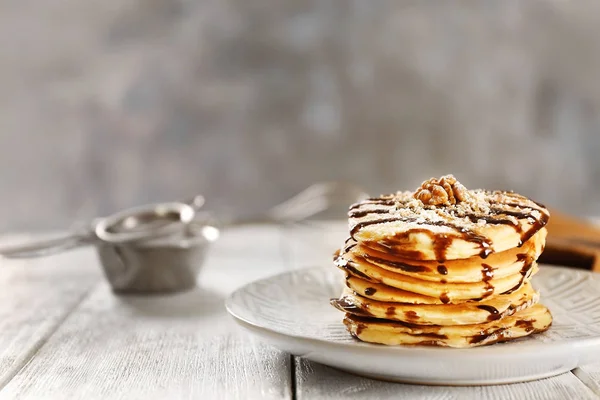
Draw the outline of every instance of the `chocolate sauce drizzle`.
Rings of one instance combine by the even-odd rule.
[[[444,265],[438,265],[437,268],[438,273],[442,275],[446,275],[448,274],[448,270],[446,266]]]
[[[520,247],[526,242],[538,231],[546,225],[549,219],[549,214],[546,212],[545,207],[538,203],[530,201],[541,208],[531,207],[524,207],[540,213],[540,218],[535,218],[531,212],[517,211],[497,209],[493,209],[494,212],[512,216],[518,219],[526,219],[530,218],[534,220],[534,222],[529,230],[523,232],[520,228],[520,225],[518,231],[521,235],[518,247]],[[509,202],[504,205],[515,208],[522,208],[524,205],[517,203]]]
[[[520,271],[521,277],[519,283],[512,288],[501,294],[510,294],[520,289],[522,286],[526,278],[533,266],[534,259],[525,253],[521,253],[517,255],[517,261],[521,261],[524,262],[522,269]]]
[[[497,320],[501,318],[501,314],[499,312],[495,307],[487,305],[478,305],[477,308],[484,310],[490,313],[490,314],[487,318],[488,321],[492,321]]]
[[[348,252],[358,244],[357,242],[349,243],[353,241],[354,240],[350,237],[349,237],[345,240],[343,248],[343,252],[346,253]]]
[[[381,264],[407,272],[416,273],[429,272],[432,270],[426,266],[420,265],[414,265],[396,261],[392,261],[385,259],[369,255],[370,254],[364,254],[360,256],[366,261],[370,261],[377,264]]]
[[[520,253],[516,255],[517,262],[526,262],[528,260],[529,256],[527,253]]]
[[[415,222],[417,218],[406,218],[393,217],[389,218],[375,219],[372,220],[360,222],[355,225],[350,231],[350,236],[354,239],[354,235],[360,230],[367,226],[386,223],[395,222]]]
[[[437,261],[441,263],[445,261],[446,257],[446,251],[450,246],[454,238],[448,236],[444,234],[436,237],[433,243],[433,248],[435,256]]]
[[[509,219],[501,218],[496,218],[492,216],[481,215],[471,214],[467,214],[465,217],[469,219],[472,222],[476,223],[480,220],[484,220],[487,224],[498,225],[507,225],[515,228],[518,232],[522,232],[519,223],[515,224],[515,222]]]
[[[481,269],[482,276],[482,280],[486,286],[485,287],[481,299],[491,296],[495,290],[494,286],[490,282],[494,276],[494,268],[488,264],[482,263],[482,271]]]
[[[376,289],[371,287],[366,287],[364,291],[365,295],[370,296],[376,293],[377,291]]]
[[[372,214],[384,214],[389,213],[390,209],[371,209],[373,210],[353,211],[349,212],[348,215],[351,218],[359,218]]]
[[[487,339],[493,335],[497,335],[497,339],[492,342],[498,342],[504,340],[505,340],[505,334],[506,330],[503,328],[501,329],[487,333],[487,332],[476,335],[471,338],[470,341],[471,344],[475,344],[480,343]]]
[[[356,330],[356,334],[357,336],[361,334],[362,332],[366,327],[366,325],[358,322]]]
[[[538,231],[547,224],[550,215],[542,213],[540,219],[535,219],[535,221],[531,228],[527,231],[522,234],[521,235],[520,242],[518,246],[519,247],[520,247],[526,242]]]
[[[492,267],[488,264],[482,263],[482,279],[485,283],[493,279],[494,275],[494,268]]]
[[[379,198],[371,198],[364,200],[361,202],[353,204],[349,207],[349,211],[351,211],[361,207],[362,206],[366,204],[392,206],[396,204],[396,200],[392,197],[381,197]]]
[[[352,243],[354,244],[351,244],[344,248],[344,252],[348,252],[358,244],[356,243]]]
[[[338,267],[344,270],[354,276],[361,278],[370,282],[378,282],[375,279],[367,275],[356,268],[351,261],[347,261],[346,265],[338,265]]]
[[[414,311],[410,310],[409,311],[405,311],[404,314],[407,319],[413,321],[417,321],[419,318],[418,314]]]
[[[443,304],[448,304],[450,301],[450,299],[447,293],[445,292],[440,295],[440,302],[441,300]]]
[[[486,298],[490,296],[494,293],[495,289],[493,285],[488,281],[484,282],[485,286],[486,285],[482,294],[481,299]]]
[[[515,323],[515,326],[523,329],[527,332],[530,332],[534,330],[535,329],[533,325],[533,322],[534,324],[535,320],[520,320]]]
[[[360,316],[369,317],[373,315],[367,310],[353,303],[349,302],[346,298],[343,297],[339,299],[330,299],[330,304],[336,308],[341,311],[347,312],[351,314]]]
[[[399,256],[403,258],[414,259],[421,259],[422,253],[418,250],[414,250],[402,248],[402,246],[398,246],[394,239],[384,238],[378,241],[365,241],[364,243],[367,247],[380,250],[392,255]],[[411,232],[415,233],[416,229]],[[396,234],[396,238],[400,237]]]
[[[363,330],[369,324],[381,325],[395,327],[405,327],[417,330],[422,329],[423,326],[414,323],[396,320],[390,320],[367,316],[350,315],[345,317],[345,321],[349,323],[354,323],[358,326],[362,326]],[[412,336],[420,336],[438,339],[447,339],[446,335],[435,332],[424,332],[420,333],[411,333]],[[407,319],[418,319],[418,316],[415,312],[414,315],[408,316]],[[438,326],[429,326],[430,329],[441,328]],[[411,314],[411,311],[407,312]]]
[[[422,346],[438,346],[438,341],[436,340],[424,340],[417,343],[415,344]],[[430,336],[428,335],[418,335],[421,336]]]

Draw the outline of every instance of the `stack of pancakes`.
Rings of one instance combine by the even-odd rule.
[[[351,206],[349,213],[350,236],[335,258],[335,265],[346,272],[346,286],[340,298],[332,300],[333,305],[346,313],[344,323],[353,336],[363,341],[390,345],[413,344],[459,347],[473,347],[521,337],[548,329],[552,321],[550,311],[538,302],[540,294],[531,286],[530,279],[537,271],[537,260],[544,248],[549,213],[545,207],[512,192],[468,191],[450,175],[427,181],[414,193],[405,192],[369,199]]]

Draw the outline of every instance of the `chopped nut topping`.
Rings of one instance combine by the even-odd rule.
[[[380,219],[394,221],[413,227],[419,228],[425,225],[435,226],[434,230],[443,230],[443,227],[449,224],[456,228],[477,231],[491,225],[505,224],[509,221],[516,226],[524,224],[532,225],[547,221],[549,214],[547,208],[513,192],[489,191],[480,189],[468,190],[451,175],[447,175],[437,179],[431,179],[423,183],[415,192],[403,191],[366,200],[351,207],[350,224],[352,229],[359,224],[371,225]]]
[[[438,179],[432,178],[427,181],[423,182],[414,194],[413,197],[421,201],[424,205],[439,206],[444,205],[448,206],[458,204],[456,203],[466,201],[469,199],[470,195],[467,189],[451,175],[447,175]]]

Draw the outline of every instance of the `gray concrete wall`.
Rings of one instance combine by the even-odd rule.
[[[600,3],[592,1],[452,1],[228,0],[47,0],[39,2],[2,0],[0,8],[0,230],[58,228],[75,219],[100,215],[134,204],[205,193],[214,209],[246,214],[263,210],[318,180],[343,179],[356,182],[375,194],[414,187],[430,176],[453,172],[467,187],[514,189],[548,204],[583,214],[600,214]]]

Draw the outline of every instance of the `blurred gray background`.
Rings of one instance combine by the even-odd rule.
[[[600,2],[576,1],[477,1],[219,0],[0,0],[0,230],[60,229],[76,219],[88,218],[149,201],[171,200],[202,192],[215,211],[247,215],[267,209],[316,181],[338,179],[355,182],[374,194],[412,188],[428,177],[452,172],[468,187],[513,189],[542,202],[581,215],[600,214]]]

